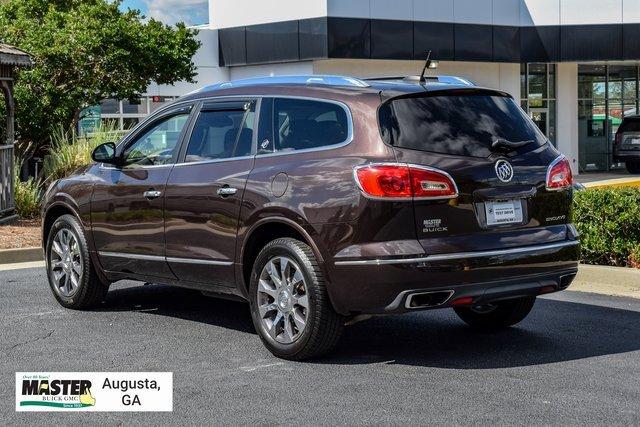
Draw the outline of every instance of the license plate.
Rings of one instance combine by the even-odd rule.
[[[640,145],[640,138],[634,138],[630,139],[631,144],[634,145]]]
[[[485,202],[485,210],[487,225],[494,225],[514,223],[519,223],[523,221],[522,205],[520,200],[506,200],[502,201]]]

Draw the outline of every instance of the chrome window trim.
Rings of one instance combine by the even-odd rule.
[[[186,258],[168,257],[162,256],[126,253],[105,251],[97,251],[100,256],[116,258],[126,258],[140,260],[161,261],[190,264],[209,265],[220,265],[229,266],[234,265],[232,261],[209,260],[203,259]]]
[[[149,119],[156,115],[160,115],[167,110],[186,104],[210,100],[223,101],[226,99],[249,98],[263,99],[267,98],[296,99],[307,100],[331,103],[341,106],[347,114],[347,120],[348,124],[347,137],[344,142],[327,146],[283,152],[283,151],[264,154],[257,154],[250,156],[242,156],[242,158],[247,158],[251,157],[260,158],[295,154],[340,149],[350,144],[354,138],[354,134],[353,115],[348,105],[340,101],[326,98],[316,97],[264,94],[259,95],[253,94],[244,94],[240,95],[223,95],[219,96],[211,95],[203,96],[183,101],[177,101],[153,112],[131,130],[130,135],[125,136],[121,141],[116,144],[116,151],[120,145],[126,142],[135,131]],[[141,168],[154,168],[166,166],[178,166],[188,164],[203,164],[212,162],[236,160],[241,158],[231,158],[227,159],[213,159],[209,161],[187,163],[183,162],[178,162],[165,165],[145,166],[141,166]],[[112,170],[119,168],[109,167],[100,164],[101,169]],[[256,113],[256,120],[259,127],[259,111],[257,108]]]
[[[443,170],[428,166],[399,162],[376,162],[354,166],[352,173],[357,186],[364,197],[370,200],[383,201],[395,201],[400,202],[430,200],[449,200],[459,197],[459,191],[456,182],[450,174]],[[455,194],[450,196],[418,197],[407,197],[403,198],[399,197],[378,197],[367,194],[361,185],[357,176],[357,170],[360,169],[373,166],[404,166],[415,168],[439,173],[445,175],[454,185]]]
[[[520,254],[561,248],[579,245],[579,241],[572,241],[565,241],[548,244],[484,251],[466,252],[442,254],[428,255],[423,257],[409,258],[401,258],[379,259],[361,260],[335,261],[334,265],[386,265],[407,264],[426,263],[436,261],[444,261],[462,259],[467,259],[506,255]]]
[[[256,156],[251,155],[247,156],[233,157],[218,159],[214,159],[192,162],[182,162],[171,165],[177,167],[183,167],[193,165],[200,165],[212,163],[216,163],[232,161],[253,159]]]

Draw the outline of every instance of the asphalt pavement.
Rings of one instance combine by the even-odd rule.
[[[438,310],[372,319],[347,328],[339,347],[329,356],[311,363],[289,362],[276,359],[263,347],[252,327],[247,304],[204,297],[197,292],[165,286],[124,282],[113,285],[105,303],[98,310],[83,312],[62,309],[51,296],[42,267],[0,272],[0,423],[28,425],[95,423],[104,425],[285,424],[476,424],[523,425],[640,424],[640,300],[569,291],[539,299],[531,315],[517,327],[497,333],[476,333],[464,325],[450,310]],[[15,371],[174,371],[174,411],[170,413],[15,413]]]

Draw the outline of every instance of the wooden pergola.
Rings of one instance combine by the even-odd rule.
[[[14,120],[15,116],[13,92],[14,72],[17,67],[28,67],[32,65],[31,57],[26,53],[12,46],[0,43],[0,88],[4,97],[6,117],[5,135],[0,142],[0,223],[5,221],[13,217],[15,209],[13,194],[14,152]]]

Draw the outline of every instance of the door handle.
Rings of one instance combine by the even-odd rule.
[[[145,191],[143,194],[145,198],[150,199],[154,199],[160,197],[162,193],[161,191],[153,190],[148,190],[150,191]]]
[[[233,195],[237,193],[237,189],[232,187],[223,187],[217,190],[217,194],[223,197],[227,197]]]

